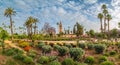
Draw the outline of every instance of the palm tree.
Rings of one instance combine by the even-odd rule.
[[[29,17],[28,18],[25,23],[24,25],[26,26],[28,34],[28,37],[29,35],[31,39],[31,37],[33,32],[32,31],[34,20],[35,19],[31,16]]]
[[[102,23],[103,15],[104,14],[100,13],[98,15],[99,20],[100,19],[101,31],[102,32],[103,32],[103,28]]]
[[[37,32],[37,22],[39,22],[37,18],[34,18],[33,24],[34,23],[35,24],[34,29],[34,34],[38,33]]]
[[[25,27],[26,25],[28,36],[30,35],[30,28],[29,24],[30,24],[28,20],[26,20],[26,22],[24,24]]]
[[[110,26],[109,22],[112,18],[110,14],[107,15],[108,27],[108,33],[109,31],[109,26]]]
[[[107,26],[106,21],[108,12],[105,8],[105,10],[103,10],[104,18],[104,33],[106,30],[106,24]]]
[[[105,4],[102,5],[102,6],[104,17],[104,33],[106,30],[106,24],[107,26],[106,21],[106,16],[108,13],[108,12],[107,8]]]
[[[102,9],[106,10],[105,9],[107,8],[105,4],[103,4],[102,7]]]
[[[13,27],[12,19],[12,15],[15,15],[16,13],[13,8],[9,7],[10,8],[5,9],[4,16],[11,18],[10,19],[10,23],[11,35],[12,36],[11,39],[13,39],[13,30],[12,25]]]

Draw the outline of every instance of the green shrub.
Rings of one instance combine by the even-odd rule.
[[[74,65],[86,65],[88,64],[76,62],[75,63]]]
[[[111,55],[115,55],[117,53],[115,51],[111,51],[110,54]]]
[[[5,53],[7,56],[11,56],[15,54],[14,50],[10,49],[7,49],[5,52]]]
[[[103,53],[103,51],[104,51],[106,46],[103,44],[96,44],[94,47],[97,54]]]
[[[57,61],[52,61],[52,63],[51,61],[49,65],[61,65],[61,63]]]
[[[99,59],[99,63],[106,61],[107,61],[107,57],[105,56],[101,56]]]
[[[109,53],[106,53],[103,55],[108,57],[109,55]]]
[[[52,49],[53,48],[49,45],[44,45],[42,48],[43,53],[50,53]]]
[[[64,44],[64,45],[69,48],[72,48],[72,45],[67,43]]]
[[[13,49],[15,53],[18,54],[23,54],[23,51],[16,48],[12,48],[12,51]]]
[[[93,44],[89,43],[91,44],[87,44],[88,49],[94,49],[94,44]]]
[[[95,62],[94,57],[90,56],[85,59],[85,63],[88,63],[86,64],[91,65]]]
[[[120,59],[120,55],[118,55],[118,59]]]
[[[18,64],[14,61],[10,59],[9,60],[8,59],[4,65],[16,65]],[[3,65],[3,64],[2,63],[2,65]]]
[[[23,60],[25,56],[21,54],[17,54],[13,56],[13,58],[19,60]]]
[[[86,45],[85,43],[78,43],[78,45],[77,43],[78,47],[83,49],[87,46]]]
[[[49,62],[49,58],[46,56],[42,56],[38,59],[38,63],[45,64]]]
[[[37,47],[41,49],[43,45],[44,47],[45,43],[41,42],[39,42],[37,46]]]
[[[23,51],[20,50],[15,48],[9,48],[11,49],[7,49],[5,52],[5,53],[7,56],[11,56],[17,54],[23,54]]]
[[[23,60],[23,62],[27,63],[25,64],[29,64],[33,63],[33,59],[30,57],[26,56]]]
[[[32,52],[28,53],[28,57],[29,56],[33,58],[36,57],[36,54]]]
[[[70,51],[70,56],[75,60],[79,59],[80,58],[81,58],[84,53],[84,52],[85,51],[80,48],[71,48]]]
[[[22,42],[19,43],[19,46],[24,47],[31,45],[27,42],[22,41]]]
[[[59,47],[61,48],[58,48],[59,55],[62,56],[63,56],[69,52],[69,49],[67,47],[63,46]]]
[[[57,60],[57,56],[50,56],[48,57],[50,62],[56,60]]]
[[[66,58],[62,63],[62,65],[74,65],[74,63],[73,59],[69,58]]]
[[[43,65],[38,63],[37,63],[36,65]]]
[[[120,48],[120,41],[117,45],[118,48]]]
[[[53,46],[55,50],[57,50],[62,46],[60,46],[56,44],[56,45]]]
[[[114,65],[113,62],[107,61],[105,61],[100,64],[101,65]]]
[[[27,55],[30,57],[35,58],[36,56],[36,51],[34,50],[30,50]]]

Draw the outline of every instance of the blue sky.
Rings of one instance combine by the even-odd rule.
[[[38,23],[39,29],[40,30],[45,22],[49,22],[51,26],[55,27],[56,29],[57,30],[58,30],[57,27],[58,28],[56,24],[57,22],[61,21],[63,25],[63,28],[68,28],[69,25],[72,30],[73,24],[76,24],[74,23],[78,22],[83,25],[86,30],[94,29],[95,31],[99,31],[100,29],[100,23],[98,17],[97,19],[97,14],[101,12],[101,6],[102,4],[106,4],[108,8],[109,13],[112,15],[112,19],[110,23],[111,30],[113,28],[118,28],[118,25],[117,25],[120,20],[120,5],[120,0],[0,0],[0,26],[3,22],[7,25],[9,25],[9,18],[4,17],[4,10],[9,7],[13,7],[16,12],[16,16],[13,16],[13,20],[15,23],[15,25],[16,27],[23,26],[24,22],[26,21],[27,17],[32,16],[38,18],[40,23]]]

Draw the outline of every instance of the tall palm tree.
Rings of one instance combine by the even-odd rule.
[[[32,29],[33,27],[34,19],[31,15],[28,19],[28,21],[30,24],[29,23],[30,27],[30,33],[32,36],[33,32]]]
[[[112,18],[110,14],[107,15],[108,27],[108,33],[110,29],[109,28],[110,25],[109,22]]]
[[[28,18],[25,23],[24,25],[26,26],[28,33],[29,36],[31,36],[33,32],[32,31],[34,20],[35,19],[31,16],[29,17]]]
[[[34,34],[38,33],[37,32],[37,22],[38,22],[40,21],[36,18],[35,17],[33,23],[35,24],[34,29]]]
[[[11,39],[13,39],[13,30],[12,25],[13,27],[12,19],[12,15],[15,15],[16,13],[13,8],[9,7],[10,8],[5,9],[4,16],[11,18],[10,19],[10,23],[11,35],[12,36]]]
[[[107,25],[106,20],[107,18],[108,10],[104,9],[106,10],[103,10],[104,18],[104,33],[106,31],[106,27]]]
[[[27,30],[28,36],[30,35],[30,23],[27,19],[26,22],[25,21],[24,26],[26,26]]]
[[[98,15],[99,20],[100,19],[101,31],[102,32],[103,32],[103,28],[102,23],[103,15],[104,14],[100,13]]]
[[[102,5],[102,6],[104,17],[104,33],[106,30],[106,17],[107,9],[106,11],[107,8],[105,4]]]

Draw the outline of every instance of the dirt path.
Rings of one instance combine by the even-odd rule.
[[[6,60],[6,57],[1,55],[0,56],[0,65],[3,64],[5,64]]]

